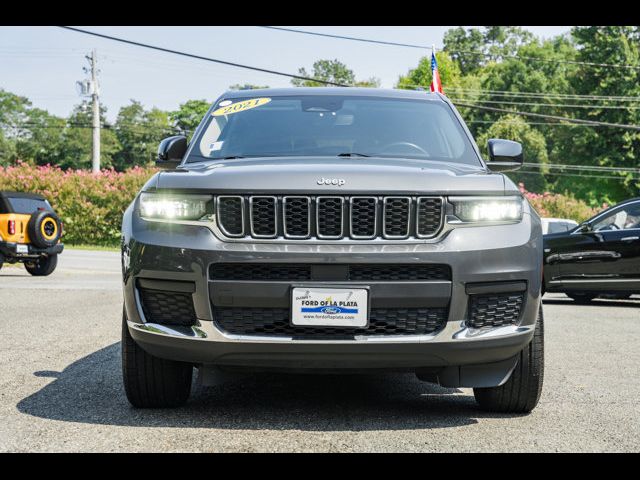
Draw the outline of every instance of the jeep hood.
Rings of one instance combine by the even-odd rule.
[[[161,172],[157,177],[156,188],[160,189],[204,191],[213,193],[334,194],[340,193],[359,194],[440,194],[445,195],[458,194],[505,195],[505,183],[503,175],[487,172],[483,167],[435,161],[382,158],[281,157],[226,160],[184,166],[178,170]],[[343,185],[319,184],[320,179],[330,179],[344,180]]]

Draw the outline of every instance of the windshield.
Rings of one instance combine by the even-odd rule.
[[[187,161],[196,162],[211,159],[264,156],[373,156],[423,159],[462,163],[479,166],[480,162],[468,138],[454,114],[445,103],[426,100],[347,96],[300,96],[222,100],[215,106]]]

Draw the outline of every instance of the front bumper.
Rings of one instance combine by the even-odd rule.
[[[33,259],[45,254],[49,255],[62,253],[65,244],[59,243],[51,247],[42,248],[29,244],[27,245],[28,253],[18,253],[17,250],[18,244],[14,242],[8,242],[0,241],[0,255],[9,260],[18,260],[16,261]]]
[[[258,244],[222,242],[207,227],[149,222],[140,219],[130,208],[123,219],[123,270],[125,306],[129,330],[135,341],[152,355],[204,366],[307,370],[340,370],[391,369],[416,371],[437,377],[441,384],[452,386],[491,386],[505,382],[514,366],[518,353],[532,340],[540,301],[542,239],[538,216],[527,212],[520,224],[453,229],[438,243],[418,243],[344,244],[340,245],[268,243]],[[316,264],[365,263],[409,264],[420,263],[446,264],[451,267],[452,276],[447,285],[425,282],[422,300],[425,305],[448,303],[448,317],[445,327],[429,335],[358,337],[352,340],[304,339],[282,336],[233,335],[221,330],[214,321],[212,300],[217,291],[209,277],[210,264],[235,262]],[[468,303],[467,286],[473,283],[524,281],[527,285],[519,324],[478,330],[467,327]],[[189,282],[194,285],[193,300],[197,323],[190,327],[169,326],[145,322],[136,284],[138,280]],[[377,301],[400,306],[404,301],[396,282],[377,286],[380,293]],[[263,301],[258,283],[246,291],[247,297]],[[415,293],[407,293],[406,302],[415,301]]]

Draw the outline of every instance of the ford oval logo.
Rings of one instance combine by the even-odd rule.
[[[341,312],[340,308],[331,306],[327,306],[322,309],[322,313],[329,314],[336,314]]]

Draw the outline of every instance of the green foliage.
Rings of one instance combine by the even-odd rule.
[[[210,107],[210,103],[205,100],[190,100],[180,105],[178,110],[169,113],[169,117],[176,127],[190,138]]]
[[[246,84],[234,84],[229,86],[229,90],[237,90],[235,91],[247,90],[260,89],[269,88],[269,86],[260,86],[252,84],[244,83]]]
[[[160,141],[164,138],[172,134],[173,130],[171,126],[168,114],[156,108],[146,111],[140,102],[132,100],[130,105],[120,108],[115,124],[115,131],[121,148],[116,154],[114,160],[114,167],[120,171],[136,165],[151,165],[155,159]]]
[[[455,28],[446,32],[443,39],[444,48],[458,64],[463,75],[475,73],[492,60],[502,59],[506,56],[515,54],[520,46],[530,43],[534,38],[531,33],[518,27],[508,26],[485,27],[484,31],[474,28],[467,30],[461,27]]]
[[[415,89],[422,88],[428,91],[432,81],[431,60],[431,55],[421,58],[416,69],[411,69],[405,76],[400,76],[397,84],[397,88],[406,89]],[[461,72],[459,64],[452,59],[447,52],[441,51],[436,51],[436,57],[440,78],[446,94],[446,88],[456,87],[460,87],[462,84]]]
[[[543,166],[548,163],[548,157],[545,137],[540,131],[536,130],[525,121],[521,116],[513,115],[504,115],[487,130],[476,139],[479,147],[483,153],[485,158],[488,158],[487,145],[487,141],[492,138],[500,138],[520,142],[523,146],[523,154],[525,162],[535,163],[539,163],[541,167],[535,168],[534,172],[524,172],[516,171],[508,174],[516,182],[522,181],[535,191],[543,191],[546,186],[543,174],[549,171]]]
[[[92,155],[92,119],[91,106],[89,102],[85,102],[76,106],[67,121],[67,127],[63,130],[59,154],[54,162],[49,162],[64,168],[90,168]],[[119,142],[114,131],[109,128],[100,128],[100,145],[101,167],[106,168],[113,166],[113,158],[120,148]],[[106,108],[100,108],[101,124],[109,126],[105,119]]]
[[[343,63],[335,59],[333,60],[317,60],[313,65],[312,72],[308,72],[304,67],[298,69],[298,75],[341,84],[350,85],[356,82],[354,72]],[[315,87],[323,87],[328,85],[316,81],[293,78],[291,82],[294,86]]]
[[[353,86],[376,88],[380,86],[380,80],[374,77],[364,80],[356,80],[354,72],[343,63],[336,59],[332,60],[325,59],[314,62],[312,69],[310,73],[303,67],[298,70],[298,75],[335,83]],[[294,86],[311,87],[321,87],[332,86],[323,83],[311,80],[304,80],[295,78],[290,81]]]

